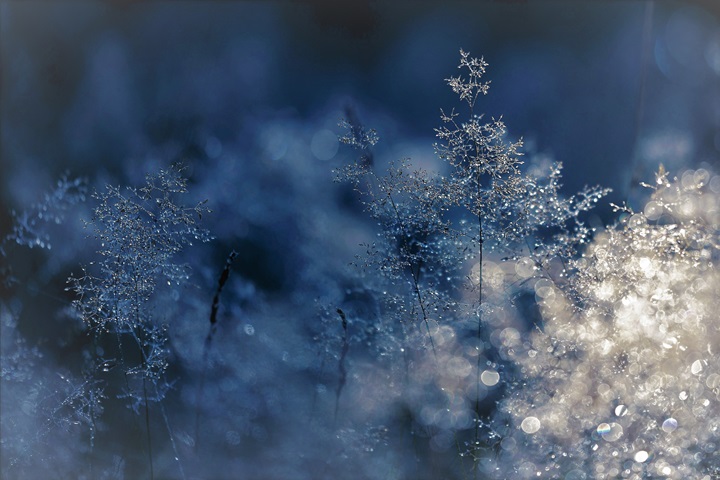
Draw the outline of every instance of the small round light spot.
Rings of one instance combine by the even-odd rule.
[[[537,432],[541,427],[540,420],[536,417],[532,416],[528,416],[521,422],[521,427],[524,432],[528,434],[533,434]]]
[[[488,386],[492,386],[496,385],[499,381],[500,377],[498,372],[494,370],[484,370],[481,375],[481,380],[484,385]]]
[[[701,373],[703,369],[703,366],[701,361],[700,360],[696,360],[691,366],[691,372],[693,375],[697,375]]]
[[[677,420],[671,417],[665,420],[662,425],[662,430],[663,430],[668,433],[670,433],[676,430],[678,426],[678,424]]]
[[[644,450],[639,450],[634,456],[634,460],[639,463],[643,463],[644,462],[649,458],[649,454],[648,452]]]

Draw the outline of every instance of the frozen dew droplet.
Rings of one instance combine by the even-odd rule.
[[[687,392],[685,391],[681,391],[679,395],[679,399],[684,401],[688,399],[689,396]]]
[[[639,463],[642,463],[646,461],[649,457],[649,456],[648,452],[644,450],[639,450],[634,456],[634,460]]]
[[[676,430],[678,426],[678,424],[677,420],[671,417],[670,417],[663,422],[662,426],[662,430],[663,430],[668,433],[670,433]]]
[[[100,367],[103,372],[108,372],[112,370],[116,365],[116,362],[113,360],[107,360],[109,361],[104,361],[100,366]]]
[[[492,386],[496,385],[499,381],[500,377],[498,371],[488,369],[482,372],[481,377],[481,381],[487,386]]]
[[[254,327],[250,324],[246,324],[244,327],[244,333],[250,336],[254,335],[255,331]]]
[[[538,418],[533,416],[528,416],[521,422],[521,427],[524,432],[528,434],[533,434],[537,432],[541,428],[541,424]]]
[[[628,409],[626,408],[628,407],[622,404],[616,407],[614,412],[616,416],[621,417],[627,414]]]

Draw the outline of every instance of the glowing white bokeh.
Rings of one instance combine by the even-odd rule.
[[[662,425],[662,430],[668,433],[672,433],[674,431],[678,428],[678,423],[676,419],[671,417],[665,420],[664,421]]]
[[[539,431],[541,427],[541,421],[536,417],[532,416],[528,416],[521,422],[521,427],[524,432],[528,434],[533,434]]]
[[[522,278],[528,278],[532,277],[535,273],[535,267],[534,263],[532,259],[528,257],[522,257],[517,261],[515,266],[515,270],[518,276]]]
[[[498,372],[494,370],[484,370],[481,375],[481,381],[487,386],[495,386],[499,382],[500,376]]]
[[[699,360],[697,360],[691,364],[691,373],[694,375],[698,375],[702,372],[703,368],[702,362]]]
[[[644,215],[648,218],[648,220],[654,221],[660,218],[663,212],[663,208],[656,202],[652,201],[647,203],[643,211]]]
[[[550,297],[555,295],[555,290],[553,285],[551,281],[544,278],[537,281],[534,288],[537,296],[541,298],[546,299]]]
[[[716,464],[713,456],[720,428],[720,377],[717,318],[720,307],[720,287],[718,226],[720,222],[720,181],[703,169],[685,172],[671,182],[664,171],[658,173],[652,197],[640,213],[629,212],[616,227],[600,233],[573,266],[577,271],[569,294],[562,285],[541,279],[532,284],[543,319],[543,330],[534,330],[513,344],[517,351],[511,358],[525,375],[509,398],[501,402],[502,413],[511,415],[517,428],[515,458],[506,457],[511,466],[530,458],[540,471],[554,472],[548,478],[563,478],[570,472],[582,471],[595,479],[642,478],[647,475],[677,478],[704,478]],[[494,464],[503,473],[495,478],[517,478],[517,467]],[[527,415],[530,408],[542,426],[528,438],[526,427],[535,425]],[[553,448],[551,459],[543,456],[546,448]],[[560,309],[549,298],[563,299]]]
[[[483,268],[483,285],[488,287],[497,289],[502,287],[505,279],[505,273],[501,267],[498,263],[488,261],[484,263]]]
[[[639,463],[643,463],[648,460],[649,456],[648,452],[644,450],[639,450],[634,456],[634,460]]]

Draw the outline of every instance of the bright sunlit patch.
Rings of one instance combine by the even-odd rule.
[[[640,269],[648,279],[655,275],[655,268],[653,264],[652,260],[646,257],[642,257],[638,262],[638,265]]]
[[[615,288],[612,281],[606,280],[600,284],[595,293],[598,299],[605,301],[610,300],[615,292]]]
[[[545,331],[532,334],[530,344],[516,355],[524,370],[543,387],[531,388],[527,396],[508,406],[507,412],[515,412],[518,424],[530,425],[529,409],[542,412],[542,428],[532,436],[537,445],[560,445],[569,452],[588,422],[593,420],[586,452],[566,454],[579,462],[593,461],[588,477],[607,480],[623,476],[640,478],[649,474],[660,477],[702,478],[710,450],[715,451],[720,380],[716,367],[718,357],[716,320],[718,308],[717,248],[708,246],[717,236],[715,217],[720,218],[720,182],[702,170],[683,173],[683,181],[667,178],[661,171],[651,202],[642,213],[629,213],[616,229],[597,235],[581,260],[574,263],[580,280],[576,285],[583,304],[579,310],[548,308],[550,287],[572,307],[574,299],[561,285],[539,280],[531,281],[543,316]],[[563,467],[553,467],[563,460],[551,455],[542,474],[563,479]],[[559,416],[554,416],[553,406],[563,406]],[[519,440],[515,455],[525,454]],[[542,366],[543,359],[555,362]],[[534,357],[521,353],[537,352]],[[527,435],[525,427],[518,434]],[[711,191],[713,182],[718,192]]]

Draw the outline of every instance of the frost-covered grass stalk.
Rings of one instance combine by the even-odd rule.
[[[153,478],[153,463],[150,403],[157,403],[162,411],[162,402],[172,384],[164,376],[168,366],[167,325],[162,322],[163,313],[154,311],[153,307],[169,289],[175,288],[189,278],[189,267],[175,262],[175,255],[195,241],[204,242],[210,239],[208,232],[197,224],[207,210],[202,204],[188,207],[177,203],[177,197],[187,192],[187,183],[179,166],[148,176],[145,185],[139,188],[107,186],[106,191],[93,193],[93,197],[98,203],[94,209],[92,219],[86,222],[99,246],[99,260],[82,269],[82,275],[69,277],[70,288],[77,296],[73,306],[92,334],[93,348],[85,366],[87,376],[105,378],[103,385],[105,394],[125,399],[137,415],[143,409],[150,474]],[[98,403],[90,411],[91,418],[95,419],[102,407]],[[107,378],[112,369],[119,374]],[[91,443],[95,435],[94,427],[91,431]],[[111,378],[120,384],[109,384]]]
[[[504,307],[484,291],[489,277],[504,273],[494,262],[492,271],[486,270],[485,254],[502,255],[504,261],[525,259],[533,272],[525,278],[562,276],[564,272],[552,272],[549,265],[556,260],[567,261],[574,254],[576,246],[586,241],[590,232],[579,219],[580,213],[591,208],[608,190],[590,188],[571,198],[560,197],[560,165],[553,166],[547,171],[523,171],[521,157],[522,141],[510,141],[502,119],[486,120],[475,111],[477,100],[488,92],[489,83],[482,80],[488,63],[461,50],[460,75],[445,80],[469,110],[464,120],[454,109],[448,113],[441,111],[442,126],[436,130],[439,141],[435,146],[436,154],[445,163],[444,174],[412,168],[408,159],[391,166],[384,177],[377,174],[366,156],[343,170],[341,178],[353,182],[370,214],[380,222],[382,242],[366,246],[369,264],[376,266],[392,290],[393,298],[385,319],[411,330],[419,324],[426,330],[428,341],[436,361],[434,382],[444,403],[453,405],[457,412],[453,421],[433,425],[434,431],[456,439],[459,431],[472,430],[471,439],[460,453],[471,457],[475,476],[479,475],[478,462],[484,454],[485,443],[481,404],[488,386],[495,386],[498,365],[493,361],[489,339],[492,330],[486,323]],[[349,132],[342,140],[365,151],[377,140],[376,135],[351,122],[344,122]],[[460,349],[455,352],[438,352],[436,335],[460,338]],[[422,350],[422,345],[411,345],[406,338],[402,348]],[[451,389],[447,384],[447,376],[456,376]]]
[[[225,285],[229,278],[232,265],[237,256],[237,252],[233,250],[228,256],[221,274],[218,280],[218,284],[213,298],[209,320],[210,325],[210,329],[207,335],[203,346],[202,363],[202,372],[197,394],[196,399],[196,407],[194,435],[195,450],[198,451],[200,443],[200,432],[201,406],[203,402],[203,396],[207,373],[209,356],[213,341],[217,331],[217,316],[220,304],[220,296]]]

